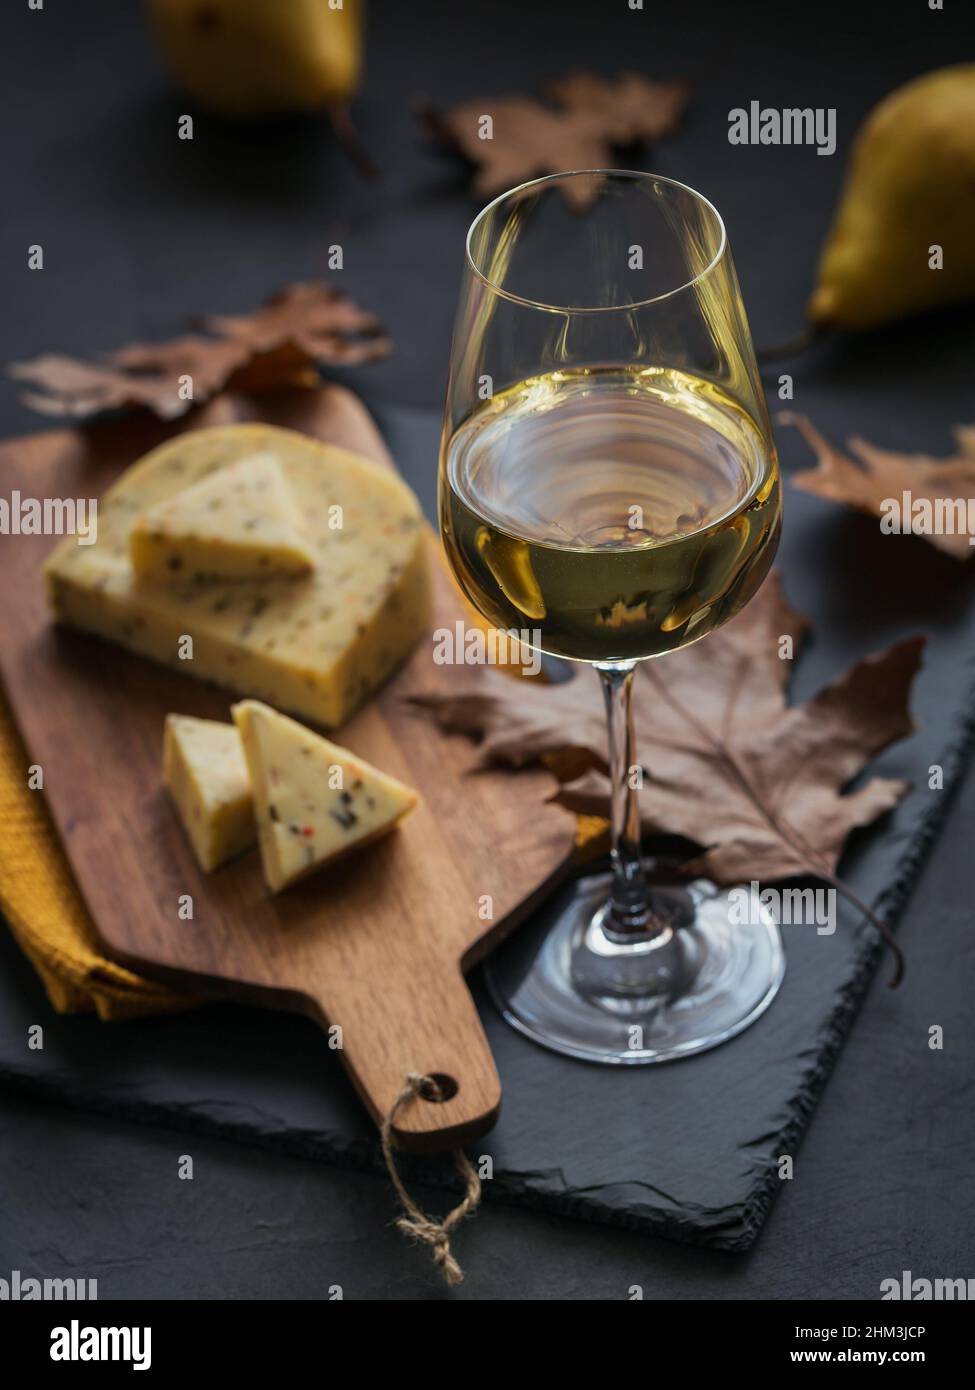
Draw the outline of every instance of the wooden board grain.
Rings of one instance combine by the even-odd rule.
[[[574,818],[546,801],[551,785],[546,773],[525,773],[515,795],[506,773],[469,773],[470,745],[445,735],[411,709],[404,697],[439,687],[445,672],[433,662],[433,642],[422,642],[392,682],[342,729],[340,742],[420,790],[423,802],[394,835],[272,899],[264,889],[256,851],[207,876],[198,869],[160,782],[163,719],[169,711],[226,719],[234,697],[98,641],[51,625],[39,571],[54,537],[0,536],[3,606],[0,672],[31,758],[44,768],[44,792],[106,952],[129,965],[182,987],[309,1013],[322,1024],[341,1027],[341,1058],[375,1120],[386,1114],[408,1070],[452,1077],[457,1093],[444,1103],[415,1103],[402,1113],[396,1136],[405,1147],[428,1151],[466,1141],[490,1129],[500,1106],[500,1081],[463,975],[562,874],[573,853]],[[175,430],[142,418],[117,421],[86,431],[49,431],[0,445],[0,489],[31,497],[97,497],[124,467]],[[195,413],[184,429],[256,418],[306,431],[391,465],[384,443],[362,404],[342,387],[259,398],[224,397]],[[465,612],[432,538],[436,594],[433,627],[452,625]],[[192,920],[179,915],[186,894],[192,898]]]

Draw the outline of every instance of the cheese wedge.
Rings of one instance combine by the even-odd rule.
[[[151,507],[136,518],[129,539],[132,569],[139,580],[177,580],[188,575],[219,576],[235,579],[262,579],[274,574],[303,575],[314,569],[314,556],[302,535],[300,515],[277,456],[269,451],[245,457],[204,477],[198,482]]]
[[[429,627],[428,543],[416,497],[392,471],[293,431],[247,424],[190,431],[164,444],[130,468],[99,502],[97,542],[82,547],[70,536],[57,546],[45,569],[53,616],[193,676],[267,701],[327,727],[337,726],[391,674]],[[257,453],[274,453],[301,516],[304,536],[314,560],[314,571],[303,577],[254,580],[211,578],[193,573],[163,582],[136,579],[130,559],[129,539],[135,519],[220,470]]]
[[[249,776],[239,733],[234,725],[170,713],[165,722],[163,761],[163,780],[173,800],[191,845],[202,868],[208,872],[251,846],[257,838]]]
[[[373,841],[390,830],[417,803],[417,794],[409,787],[260,702],[248,700],[234,706],[232,712],[241,738],[250,776],[264,876],[270,891],[277,892],[350,850]]]

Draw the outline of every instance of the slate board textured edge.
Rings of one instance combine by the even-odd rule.
[[[73,1084],[71,1076],[43,1077],[8,1066],[0,1068],[0,1082],[6,1087],[90,1113],[108,1114],[144,1124],[236,1142],[250,1146],[385,1176],[378,1145],[369,1138],[338,1142],[334,1136],[219,1120],[199,1112],[145,1099],[113,1097],[110,1101]],[[586,1189],[584,1193],[539,1188],[540,1173],[503,1172],[485,1185],[485,1198],[583,1221],[617,1226],[690,1244],[739,1253],[754,1244],[780,1186],[777,1161],[772,1159],[745,1205],[724,1211],[698,1212],[707,1218],[706,1227],[693,1226],[676,1214],[631,1202],[628,1211],[601,1200],[596,1189]],[[816,1057],[809,1067],[803,1088],[793,1097],[791,1118],[776,1135],[776,1154],[794,1154],[867,991],[884,950],[874,928],[865,921],[858,930],[860,938],[856,968],[818,1034]],[[968,690],[966,705],[973,712],[960,720],[959,731],[941,757],[945,789],[921,821],[920,831],[910,848],[900,856],[895,877],[872,906],[892,925],[908,899],[922,863],[948,812],[975,739],[975,685]],[[403,1157],[402,1170],[408,1182],[453,1191],[460,1190],[447,1163]],[[543,1176],[552,1183],[559,1181],[557,1168]],[[612,1186],[641,1187],[637,1181]]]
[[[795,1096],[793,1116],[779,1133],[779,1151],[783,1154],[794,1153],[807,1126],[885,950],[872,925],[865,921],[858,930],[861,940],[855,972],[848,981],[837,1005],[825,1020],[819,1036],[819,1054],[809,1073],[806,1087]],[[975,684],[968,689],[964,706],[973,712],[960,716],[958,732],[939,759],[944,772],[943,795],[936,800],[923,818],[918,836],[911,847],[900,857],[896,876],[871,905],[876,914],[892,928],[910,895],[922,865],[946,817],[975,743]],[[780,1185],[776,1162],[771,1163],[744,1210],[742,1234],[726,1243],[720,1239],[705,1242],[717,1248],[744,1250],[754,1243]],[[901,988],[908,987],[911,966],[908,959]]]

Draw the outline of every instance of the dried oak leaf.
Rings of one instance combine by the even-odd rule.
[[[686,104],[687,85],[679,81],[656,83],[629,72],[612,81],[578,72],[551,84],[547,91],[560,106],[556,110],[532,98],[517,95],[466,102],[442,112],[424,105],[417,112],[428,130],[479,167],[472,188],[480,196],[491,197],[538,176],[572,170],[593,170],[613,166],[612,146],[655,139],[675,128]],[[583,180],[566,182],[563,192],[572,207],[586,208],[594,197],[594,185]],[[491,116],[491,136],[485,139],[483,117]]]
[[[850,793],[843,790],[882,749],[914,731],[907,700],[925,640],[917,636],[861,661],[804,705],[788,706],[786,694],[793,663],[779,652],[797,650],[809,624],[786,603],[774,573],[745,611],[705,641],[636,667],[633,696],[638,748],[647,760],[639,807],[645,831],[682,835],[704,851],[686,868],[724,885],[813,874],[853,896],[834,876],[848,834],[892,809],[907,790],[906,782],[876,777]],[[563,782],[555,799],[580,814],[609,814],[604,703],[596,674],[584,668],[566,684],[550,686],[519,682],[484,668],[459,668],[457,691],[416,698],[444,728],[481,738],[477,762],[523,766],[570,752],[578,776]]]
[[[679,126],[687,104],[690,85],[683,79],[656,82],[636,73],[625,72],[613,81],[588,72],[576,72],[550,83],[545,94],[565,110],[580,115],[591,116],[604,136],[614,145],[626,145],[638,142],[651,143],[671,133]]]
[[[134,344],[91,362],[51,353],[8,368],[8,375],[35,388],[22,393],[22,402],[41,413],[76,419],[127,407],[146,407],[164,419],[173,419],[227,387],[244,390],[267,390],[313,382],[317,363],[345,365],[372,360],[388,353],[391,344],[376,320],[343,294],[324,284],[297,284],[281,291],[253,315],[208,319],[204,326],[216,336],[190,335],[155,344]],[[181,387],[184,377],[192,378],[192,400]]]
[[[850,438],[847,443],[853,459],[831,445],[806,416],[786,412],[779,415],[780,423],[796,426],[818,457],[815,468],[791,475],[793,484],[808,493],[861,510],[878,518],[884,516],[884,500],[894,499],[899,506],[906,491],[915,502],[943,503],[949,515],[953,515],[955,503],[967,513],[969,501],[975,502],[975,426],[957,426],[954,432],[958,447],[955,455],[942,459],[923,454],[908,454],[880,449],[857,437]],[[967,560],[975,554],[967,526],[956,526],[953,532],[916,531],[934,546],[956,559]],[[905,530],[911,518],[903,516]]]

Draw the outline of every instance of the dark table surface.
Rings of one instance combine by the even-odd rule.
[[[372,2],[366,85],[356,109],[363,135],[386,172],[378,187],[359,182],[319,121],[298,120],[243,131],[198,117],[194,142],[176,140],[177,117],[190,107],[161,76],[137,4],[90,0],[83,6],[7,7],[0,28],[3,67],[0,361],[52,350],[88,353],[180,331],[190,314],[248,310],[279,284],[321,273],[329,242],[346,246],[344,286],[388,323],[399,349],[389,361],[349,380],[391,406],[429,408],[440,398],[464,231],[474,210],[461,168],[418,136],[409,103],[535,89],[573,65],[689,75],[696,86],[688,128],[644,164],[708,191],[726,215],[756,339],[775,341],[794,332],[855,125],[878,98],[902,80],[973,52],[960,5],[939,14],[918,3],[660,5],[649,0],[642,15],[623,4],[501,3]],[[720,1255],[492,1204],[460,1240],[469,1275],[456,1298],[623,1298],[634,1283],[654,1298],[878,1298],[880,1281],[908,1269],[931,1278],[973,1275],[973,1151],[971,981],[974,962],[971,835],[975,774],[968,774],[899,926],[910,975],[898,995],[876,980],[765,1230],[748,1256]],[[335,1283],[350,1297],[418,1298],[443,1296],[424,1259],[387,1226],[396,1213],[388,1184],[376,1178],[46,1106],[20,1093],[2,1100],[0,1274],[15,1268],[98,1279],[100,1297],[319,1297]],[[828,346],[793,364],[799,403],[838,436],[857,428],[876,442],[945,451],[952,422],[972,419],[970,313]],[[736,149],[726,142],[727,111],[755,99],[772,106],[836,106],[840,148],[831,160],[810,149]],[[43,426],[0,384],[0,432],[7,435]],[[915,1084],[932,1025],[945,1029],[939,1084]],[[26,270],[26,246],[43,243],[45,271]],[[178,1157],[192,1153],[194,1181],[177,1180]],[[796,441],[783,441],[786,463],[802,456]]]

